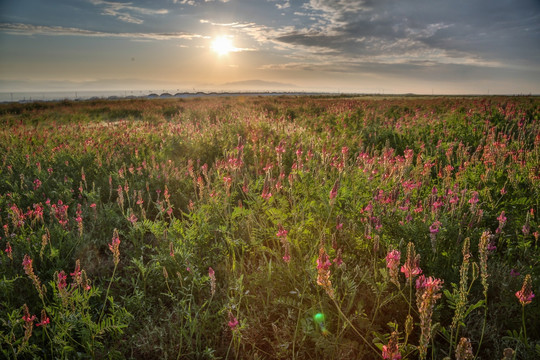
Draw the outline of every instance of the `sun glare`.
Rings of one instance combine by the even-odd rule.
[[[213,40],[211,45],[211,49],[219,55],[226,55],[233,51],[235,51],[235,48],[230,38],[225,36],[221,36],[217,37]]]

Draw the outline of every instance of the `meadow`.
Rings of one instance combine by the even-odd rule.
[[[540,97],[301,97],[248,97],[61,102],[0,104],[0,352],[5,359],[502,359],[540,359],[540,293]]]

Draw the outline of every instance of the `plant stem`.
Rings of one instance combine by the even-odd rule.
[[[475,358],[477,358],[481,347],[484,335],[487,318],[487,312],[488,308],[487,307],[487,303],[484,304],[485,309],[483,322],[481,336],[479,343],[477,347],[477,352],[475,356]]]
[[[345,314],[344,314],[334,298],[331,299],[334,303],[339,313],[344,319],[366,344],[369,347],[380,357],[382,358],[382,356],[380,352],[368,342],[366,338],[362,335],[350,321]]]
[[[117,264],[115,264],[115,267],[114,267],[112,276],[108,286],[107,289],[104,302],[100,315],[98,319],[98,324],[100,323],[103,316],[107,300],[111,285],[114,279],[115,273],[117,268]]]
[[[294,334],[293,338],[292,351],[292,356],[293,360],[295,359],[295,351],[296,339],[299,326],[300,322],[300,315],[302,311],[302,309],[301,308],[307,283],[304,278],[304,286],[301,294],[300,303],[298,309],[298,313],[296,325]]]
[[[524,310],[525,305],[522,305],[522,323],[524,336],[525,344],[528,348],[529,347],[528,343],[528,339],[527,336],[525,323]]]
[[[107,289],[103,306],[99,317],[97,323],[98,327],[101,322],[102,318],[104,314],[104,310],[106,305],[108,296],[112,282],[113,282],[118,263],[115,263],[115,267],[114,267],[112,276],[108,286]],[[94,350],[95,346],[94,342],[95,340],[96,334],[92,334],[92,357],[95,358],[95,355]]]
[[[453,331],[454,331],[453,327],[451,327],[450,338],[450,342],[449,340],[450,345],[449,349],[448,354],[452,354],[453,342]]]

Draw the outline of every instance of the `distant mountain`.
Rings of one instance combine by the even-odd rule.
[[[164,82],[152,82],[147,80],[135,79],[105,79],[81,81],[38,80],[0,80],[0,91],[16,92],[19,91],[85,91],[108,90],[126,90],[161,89],[176,89],[180,86],[173,82],[166,83]]]
[[[259,80],[246,80],[244,81],[228,82],[220,85],[221,88],[229,89],[248,90],[256,89],[257,90],[270,90],[279,89],[279,90],[294,89],[298,86],[291,84],[284,83]]]
[[[173,82],[155,81],[140,79],[101,79],[81,81],[37,80],[6,80],[0,79],[0,92],[25,92],[92,91],[140,91],[160,93],[192,92],[201,91],[231,91],[236,92],[249,91],[259,91],[263,92],[272,91],[294,91],[300,89],[296,85],[278,82],[259,80],[250,80],[230,82],[219,84],[184,84]]]

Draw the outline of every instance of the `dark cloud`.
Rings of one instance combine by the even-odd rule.
[[[403,1],[381,0],[374,1],[360,0],[311,0],[303,6],[305,14],[321,19],[317,23],[280,34],[274,39],[279,42],[303,47],[307,50],[329,49],[344,56],[399,56],[425,59],[430,61],[468,63],[482,65],[486,63],[539,65],[540,59],[540,1],[480,0],[455,0],[451,1],[417,0]]]

